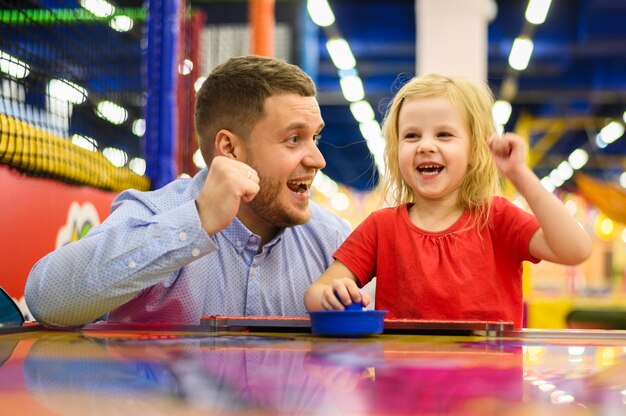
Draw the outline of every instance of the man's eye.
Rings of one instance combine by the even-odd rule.
[[[291,144],[297,144],[299,140],[299,137],[296,135],[294,136],[289,137],[287,141]]]
[[[319,144],[322,138],[322,136],[321,134],[317,134],[313,136],[313,140],[316,145],[320,145]]]

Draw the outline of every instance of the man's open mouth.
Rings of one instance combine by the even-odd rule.
[[[303,194],[308,192],[310,188],[312,181],[313,180],[307,180],[305,181],[288,181],[287,184],[288,188],[293,192],[300,194]]]

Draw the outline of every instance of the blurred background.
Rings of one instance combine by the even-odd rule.
[[[279,0],[223,1],[201,0],[0,0],[0,229],[4,230],[0,245],[0,284],[20,300],[25,279],[34,262],[52,249],[80,237],[106,217],[111,199],[124,188],[155,189],[182,175],[193,175],[203,167],[193,126],[194,93],[210,70],[230,57],[252,53],[275,56],[301,66],[317,83],[319,100],[326,126],[320,146],[328,165],[315,181],[313,198],[355,226],[381,204],[375,187],[384,168],[380,127],[388,102],[403,83],[414,75],[434,71],[467,76],[487,82],[495,94],[494,120],[501,131],[514,131],[529,141],[529,164],[548,189],[560,198],[594,239],[593,257],[580,266],[559,266],[546,262],[527,266],[524,278],[529,327],[566,327],[574,314],[601,312],[606,319],[626,307],[626,141],[623,137],[626,113],[626,2],[619,0],[404,0]],[[505,183],[504,194],[524,208],[525,202]]]

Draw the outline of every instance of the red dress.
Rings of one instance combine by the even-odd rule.
[[[388,318],[405,319],[513,321],[517,329],[522,327],[522,261],[539,262],[529,254],[529,241],[540,225],[535,217],[519,208],[503,197],[494,197],[488,225],[479,232],[475,226],[467,227],[470,214],[468,210],[448,229],[438,232],[431,232],[420,229],[409,218],[409,204],[375,211],[361,223],[335,253],[334,257],[343,263],[356,275],[362,287],[376,275],[376,309],[389,310]]]

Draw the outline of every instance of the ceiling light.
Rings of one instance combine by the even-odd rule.
[[[26,77],[30,73],[30,69],[29,65],[22,61],[0,50],[0,71],[14,78],[21,79]]]
[[[115,11],[115,7],[111,4],[104,0],[80,0],[80,5],[87,10],[96,16],[101,17],[105,17],[113,15]]]
[[[192,61],[189,59],[184,59],[178,66],[178,70],[179,74],[184,75],[189,75],[192,71],[194,66]]]
[[[357,76],[348,76],[340,78],[340,83],[343,95],[347,101],[351,102],[355,102],[359,101],[363,99],[365,95],[363,85],[361,79]]]
[[[117,167],[121,167],[125,165],[128,159],[126,152],[116,148],[108,147],[103,149],[102,153],[105,157],[110,163]]]
[[[139,176],[143,176],[145,174],[146,168],[146,163],[144,159],[143,158],[135,157],[129,161],[129,169]]]
[[[199,91],[206,78],[205,76],[201,76],[197,78],[197,79],[194,83],[194,89],[196,93]]]
[[[96,110],[97,115],[113,124],[118,125],[124,123],[128,117],[128,113],[126,109],[110,101],[103,101],[98,104]]]
[[[90,151],[95,152],[98,145],[96,140],[90,137],[78,134],[74,134],[71,139],[72,143],[77,146]]]
[[[514,40],[509,57],[508,61],[510,66],[515,69],[520,71],[526,69],[528,65],[534,47],[533,43],[531,39],[519,37]]]
[[[350,109],[355,119],[360,123],[369,121],[374,120],[375,116],[374,111],[368,101],[358,101],[350,104]]]
[[[569,155],[568,160],[569,164],[573,169],[577,170],[583,167],[587,162],[589,158],[588,153],[584,150],[579,148],[575,150]]]
[[[558,173],[559,171],[559,175],[563,180],[567,180],[570,179],[573,175],[574,171],[570,165],[567,161],[562,161],[557,168]]]
[[[366,141],[368,148],[374,159],[376,165],[377,165],[379,172],[384,172],[386,164],[384,156],[385,144],[385,140],[381,137],[377,137],[379,138],[371,139]]]
[[[199,169],[204,169],[202,168],[206,167],[206,162],[205,162],[201,153],[200,149],[197,149],[194,153],[192,159],[194,163]]]
[[[494,121],[498,125],[505,125],[508,121],[510,117],[512,110],[512,106],[508,101],[502,100],[497,100],[493,106],[492,112]]]
[[[372,119],[371,121],[360,123],[359,126],[362,136],[367,140],[374,140],[382,136],[381,128],[378,122]]]
[[[316,25],[320,26],[325,27],[329,26],[334,23],[335,19],[334,15],[327,0],[307,0],[307,10],[311,18]]]
[[[544,23],[552,0],[530,0],[525,13],[525,17],[528,22],[536,25]]]
[[[359,127],[362,135],[365,139],[369,150],[373,157],[380,172],[384,171],[385,167],[384,155],[385,143],[382,134],[381,128],[379,124],[376,120],[360,123]]]
[[[137,119],[133,122],[132,127],[132,131],[136,136],[141,137],[145,134],[146,126],[145,119]]]
[[[113,29],[119,32],[127,32],[131,30],[134,24],[132,19],[128,16],[123,15],[119,15],[112,18],[109,22],[109,26]]]
[[[565,181],[560,175],[558,171],[554,168],[550,173],[549,175],[550,181],[556,188],[560,187]]]
[[[72,82],[62,79],[53,79],[48,82],[47,90],[48,96],[62,102],[68,102],[74,104],[82,104],[87,98],[87,93],[86,89]]]
[[[600,134],[597,134],[595,137],[595,144],[598,148],[603,149],[607,147],[608,143],[605,142],[602,138]]]
[[[338,69],[342,70],[346,70],[354,68],[356,64],[356,61],[353,55],[349,45],[345,39],[341,38],[334,38],[327,41],[326,46],[332,61]]]
[[[612,121],[601,130],[599,135],[603,142],[607,144],[613,143],[613,142],[621,137],[624,133],[624,127],[620,122]]]

